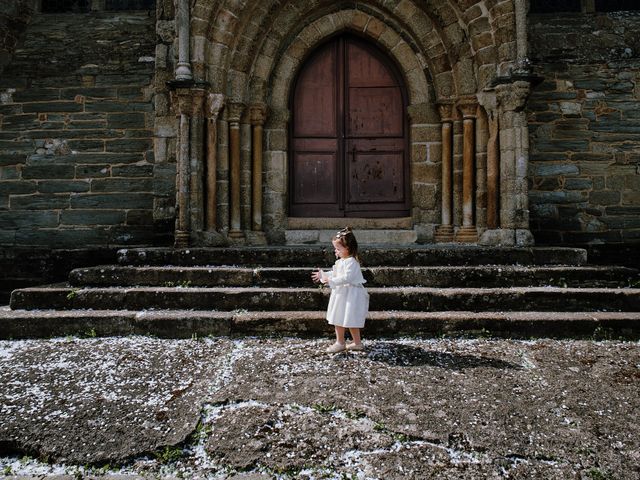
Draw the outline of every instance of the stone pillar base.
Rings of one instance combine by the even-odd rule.
[[[246,238],[244,232],[240,230],[231,230],[228,235],[229,239],[229,243],[233,245],[245,245],[246,243]]]
[[[181,248],[188,247],[190,243],[190,233],[186,231],[182,231],[178,230],[175,233],[174,247],[177,248]]]
[[[434,237],[435,242],[440,243],[453,242],[454,236],[454,230],[452,225],[437,225]]]
[[[261,231],[247,231],[246,236],[247,244],[255,246],[263,246],[267,245],[267,241],[266,234]]]
[[[494,229],[490,230],[487,230],[483,233],[478,242],[481,245],[493,246],[526,247],[534,245],[534,237],[528,229]]]
[[[463,243],[476,243],[478,240],[478,235],[477,230],[475,226],[462,226],[457,232],[455,236],[455,241]]]

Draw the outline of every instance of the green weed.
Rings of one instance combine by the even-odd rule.
[[[182,448],[175,446],[165,446],[163,450],[155,453],[155,456],[158,461],[163,464],[167,464],[179,460],[183,456],[183,452]]]

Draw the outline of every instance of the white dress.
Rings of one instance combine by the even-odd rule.
[[[329,324],[350,328],[363,328],[369,307],[369,295],[363,285],[366,281],[363,277],[359,262],[353,257],[348,257],[336,261],[331,272],[321,272],[331,289],[331,293],[327,313],[327,320]]]

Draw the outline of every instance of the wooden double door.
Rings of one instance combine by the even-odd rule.
[[[292,119],[290,133],[290,215],[300,217],[384,217],[407,216],[409,208],[406,94],[401,78],[387,57],[373,46],[355,37],[345,35],[337,38],[322,46],[307,60],[298,75],[291,101]]]

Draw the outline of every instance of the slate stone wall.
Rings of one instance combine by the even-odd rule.
[[[160,215],[160,220],[154,215],[156,204],[168,198],[175,199],[175,178],[165,174],[166,165],[156,165],[153,148],[153,77],[155,61],[155,18],[147,12],[94,12],[85,14],[35,14],[0,81],[0,246],[66,248],[161,244],[170,240],[173,225]]]
[[[640,97],[640,12],[619,12],[607,14],[581,14],[529,15],[530,54],[538,73],[546,79],[534,91],[527,106],[530,135],[530,193],[531,227],[538,244],[596,245],[601,244],[640,244]]]
[[[5,66],[9,63],[17,45],[20,37],[24,31],[33,13],[33,0],[3,0],[0,3],[0,72],[1,74]]]

